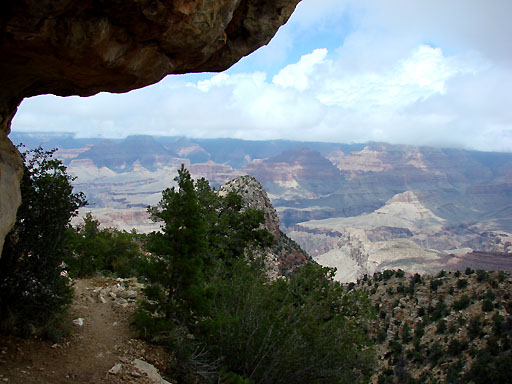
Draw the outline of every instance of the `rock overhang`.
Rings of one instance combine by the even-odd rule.
[[[156,83],[169,74],[180,74],[196,72],[217,72],[228,68],[242,58],[268,42],[288,19],[301,0],[39,0],[3,0],[0,4],[0,104],[0,219],[0,253],[4,237],[14,221],[20,194],[19,188],[22,166],[21,159],[7,137],[10,132],[12,119],[23,98],[44,94],[90,96],[102,91],[121,93]]]
[[[3,59],[0,63],[0,111],[2,115],[1,128],[8,133],[12,115],[23,98],[43,94],[90,96],[102,91],[119,93],[146,86],[157,82],[167,75],[209,71],[214,72],[225,70],[242,58],[270,41],[280,26],[286,22],[300,0],[81,0],[6,0],[1,4],[0,52]]]

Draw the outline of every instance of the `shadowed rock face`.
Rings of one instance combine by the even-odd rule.
[[[0,169],[10,169],[9,174],[20,175],[21,163],[19,156],[8,156],[6,147],[12,152],[12,146],[6,136],[10,131],[11,122],[19,104],[24,98],[42,94],[90,96],[101,91],[120,93],[156,83],[169,74],[180,74],[192,72],[220,71],[228,68],[244,56],[269,42],[280,26],[286,22],[300,0],[54,0],[1,0],[0,5],[0,131]],[[1,201],[6,194],[19,196],[19,187],[5,171],[0,176]],[[5,236],[3,228],[9,228],[11,224],[5,222],[3,217],[10,217],[17,207],[0,201],[0,240]]]
[[[19,182],[21,179],[23,170],[21,158],[17,150],[7,138],[4,133],[0,131],[0,256],[2,249],[5,235],[6,235],[15,221],[16,217],[16,211],[21,201],[19,190]]]

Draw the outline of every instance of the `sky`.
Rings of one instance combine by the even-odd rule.
[[[349,143],[378,142],[512,152],[512,0],[302,0],[286,25],[281,28],[269,44],[243,59],[225,72],[171,76],[152,86],[122,94],[101,93],[87,98],[74,97],[38,96],[23,101],[13,122],[12,131],[49,131],[76,132],[77,137],[123,137],[133,134],[184,136],[199,138],[227,137],[256,140],[279,139]]]

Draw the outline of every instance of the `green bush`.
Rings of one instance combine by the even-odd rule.
[[[401,334],[403,343],[406,344],[410,342],[412,338],[411,334],[411,330],[410,326],[406,323],[402,328]]]
[[[424,334],[425,324],[424,322],[420,322],[418,323],[417,323],[414,334],[414,336],[421,339],[422,338]]]
[[[437,323],[437,327],[436,332],[438,334],[443,334],[446,332],[447,328],[447,324],[445,320],[444,319],[440,319]]]
[[[447,353],[453,356],[457,356],[458,355],[462,352],[467,349],[468,345],[467,341],[460,341],[457,339],[452,339],[448,346]]]
[[[435,342],[431,347],[428,353],[428,358],[432,363],[436,364],[438,363],[440,358],[444,357],[444,351],[441,345],[437,342]]]
[[[490,312],[494,310],[494,306],[491,300],[489,299],[484,299],[482,303],[482,311],[485,312]]]
[[[75,228],[70,228],[70,238],[69,247],[73,253],[66,259],[70,272],[71,276],[82,277],[91,276],[98,272],[105,271],[121,277],[127,277],[139,275],[144,260],[141,248],[141,236],[132,231],[132,232],[121,231],[114,228],[108,228],[100,229],[98,221],[88,212],[83,219],[83,223]]]
[[[480,351],[477,356],[476,360],[472,363],[471,367],[464,377],[467,382],[472,382],[476,384],[499,383],[503,383],[510,382],[510,368],[512,365],[512,352],[509,351],[498,356],[492,356],[486,351]]]
[[[384,270],[382,273],[382,277],[384,280],[388,280],[395,275],[395,271],[393,270]]]
[[[381,344],[385,341],[387,337],[387,333],[386,330],[380,330],[377,335],[377,343]]]
[[[488,273],[484,270],[478,269],[477,271],[476,269],[477,276],[477,280],[478,282],[482,282],[487,281],[488,277],[489,277]]]
[[[429,316],[430,320],[435,321],[439,320],[445,316],[449,313],[448,309],[443,299],[441,297],[436,306],[436,307],[429,311]]]
[[[488,290],[484,297],[490,300],[490,301],[494,301],[496,299],[496,295],[493,290],[489,289],[491,290]]]
[[[468,333],[471,339],[476,338],[481,336],[483,331],[482,329],[482,325],[481,320],[479,317],[475,317],[470,320],[470,322],[468,326]]]
[[[462,383],[462,381],[461,372],[464,366],[463,361],[459,360],[449,366],[447,372],[446,378],[446,382],[451,384],[458,383]]]
[[[288,280],[278,280],[271,284],[265,284],[266,277],[245,262],[235,262],[232,269],[218,274],[211,283],[216,293],[213,299],[211,317],[200,323],[199,337],[208,345],[216,358],[221,358],[232,372],[245,376],[253,382],[262,383],[347,382],[368,378],[371,373],[372,356],[366,331],[373,309],[365,295],[357,291],[344,292],[341,286],[333,281],[331,270],[310,264],[295,271]],[[226,279],[225,273],[232,277]]]
[[[437,291],[437,288],[443,284],[443,281],[441,280],[436,279],[432,279],[430,283],[430,287],[432,291]]]
[[[67,253],[67,231],[71,218],[76,215],[78,208],[86,204],[83,194],[73,192],[72,182],[73,178],[67,174],[66,168],[59,160],[52,158],[54,151],[44,151],[40,148],[22,153],[24,163],[24,173],[21,183],[22,203],[17,212],[16,222],[13,228],[6,237],[0,261],[0,320],[4,328],[22,328],[29,325],[42,326],[49,322],[71,302],[72,291],[62,263]]]
[[[460,298],[460,299],[455,301],[453,305],[453,309],[457,311],[462,310],[468,307],[471,303],[471,301],[469,297],[465,294],[463,294]]]
[[[493,333],[496,335],[501,336],[505,330],[505,320],[503,316],[501,316],[497,311],[493,316],[492,318],[493,322]]]

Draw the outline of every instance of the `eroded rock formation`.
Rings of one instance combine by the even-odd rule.
[[[279,276],[288,275],[296,268],[312,261],[311,257],[304,251],[292,240],[279,229],[279,219],[277,213],[270,200],[264,188],[254,177],[246,175],[234,179],[220,187],[219,194],[224,195],[230,192],[235,192],[241,196],[244,207],[262,210],[264,214],[265,222],[264,226],[274,237],[274,242],[273,246],[265,251],[264,255],[266,264],[270,278],[276,278]]]
[[[168,74],[224,70],[252,51],[269,42],[280,26],[286,22],[300,0],[81,0],[5,0],[0,3],[0,130],[0,163],[0,189],[2,201],[5,196],[16,196],[11,202],[20,200],[16,179],[20,174],[21,162],[18,156],[11,156],[12,148],[6,136],[10,131],[11,122],[19,104],[24,98],[41,94],[90,96],[101,91],[124,92],[156,83]],[[8,228],[16,206],[2,202],[0,216],[0,238],[3,239],[3,228]]]

